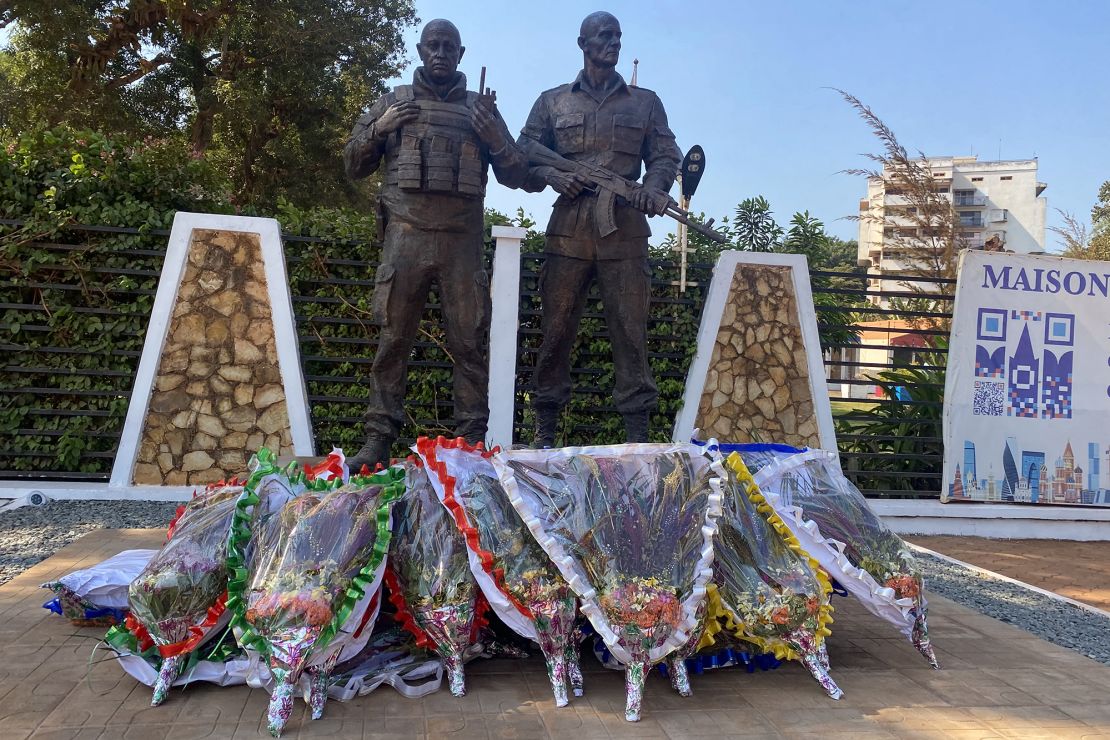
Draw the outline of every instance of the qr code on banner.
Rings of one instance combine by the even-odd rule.
[[[1003,415],[1005,393],[1004,384],[996,382],[974,381],[973,415],[998,416]]]

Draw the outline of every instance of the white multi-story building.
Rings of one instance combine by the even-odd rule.
[[[937,194],[951,202],[959,218],[961,242],[973,250],[1000,244],[1002,249],[1017,253],[1040,253],[1045,247],[1046,199],[1040,195],[1048,185],[1037,180],[1037,159],[981,162],[974,156],[964,157],[930,157],[926,161],[933,174]],[[883,178],[870,178],[867,197],[860,201],[858,256],[860,263],[869,267],[870,287],[898,290],[897,284],[879,277],[884,274],[898,274],[928,264],[929,241],[914,222],[914,210],[904,195],[887,193]]]

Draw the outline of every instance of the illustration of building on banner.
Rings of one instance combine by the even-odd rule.
[[[1055,466],[1055,472],[1052,485],[1053,499],[1066,503],[1078,503],[1081,498],[1082,469],[1075,464],[1075,457],[1069,440],[1061,457],[1056,459]]]
[[[1046,453],[1040,450],[1020,449],[1016,438],[1012,436],[1006,438],[1000,454],[1002,477],[997,479],[992,469],[984,479],[977,479],[974,472],[977,465],[975,443],[965,439],[963,463],[956,465],[955,473],[948,485],[948,498],[952,500],[975,500],[1014,503],[1055,504],[1110,504],[1110,494],[1099,474],[1105,454],[1105,462],[1110,466],[1110,448],[1102,454],[1098,443],[1087,442],[1087,471],[1077,459],[1071,441],[1067,440],[1060,455],[1054,457],[1051,469],[1046,464]]]
[[[1100,482],[1099,473],[1100,462],[1098,452],[1098,444],[1092,442],[1088,444],[1088,481],[1087,490],[1098,491]]]
[[[1031,503],[1039,503],[1042,493],[1042,483],[1045,479],[1048,471],[1045,465],[1045,457],[1043,452],[1031,451],[1023,451],[1021,468],[1025,486],[1028,491],[1028,496],[1024,499]]]
[[[968,487],[973,487],[977,480],[976,473],[976,453],[974,443],[969,441],[965,441],[964,448],[964,476],[971,485]]]
[[[1002,484],[1001,500],[1013,503],[1018,490],[1019,480],[1016,458],[1016,452],[1017,442],[1015,437],[1007,437],[1003,453],[1003,462],[1004,478]]]

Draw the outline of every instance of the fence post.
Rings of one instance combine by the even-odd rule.
[[[526,234],[526,228],[493,225],[492,233],[495,243],[491,288],[492,304],[489,346],[489,420],[486,440],[488,448],[498,444],[508,449],[513,444],[513,420],[515,393],[520,274],[521,244]]]

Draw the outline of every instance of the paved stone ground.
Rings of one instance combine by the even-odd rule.
[[[1024,539],[997,539],[963,536],[908,536],[909,541],[945,555],[1083,602],[1110,612],[1110,542],[1089,542]]]
[[[586,660],[586,695],[560,710],[554,707],[541,661],[498,660],[477,662],[468,667],[468,696],[458,700],[444,690],[420,700],[407,700],[387,687],[350,703],[328,702],[324,720],[309,722],[300,703],[284,737],[387,738],[426,737],[497,738],[715,737],[1110,738],[1110,708],[1106,702],[1110,668],[939,597],[931,596],[931,629],[943,670],[931,671],[903,637],[846,599],[836,599],[837,617],[829,648],[833,673],[846,695],[839,703],[829,700],[796,663],[763,674],[724,669],[693,677],[694,698],[679,698],[657,674],[649,680],[642,722],[633,724],[623,721],[623,678]],[[267,695],[260,690],[198,686],[175,692],[163,707],[149,708],[150,689],[135,682],[101,649],[90,667],[90,653],[102,630],[78,629],[39,607],[48,594],[37,586],[43,581],[127,548],[157,546],[163,534],[157,530],[103,530],[91,533],[0,588],[0,738],[112,739],[263,738]]]

